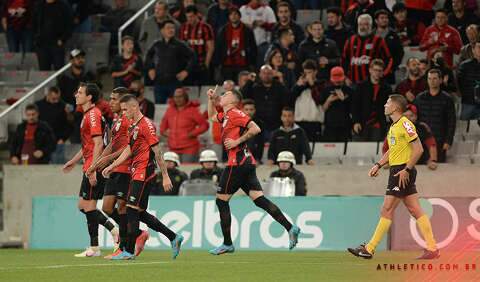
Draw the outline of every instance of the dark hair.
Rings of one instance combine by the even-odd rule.
[[[80,87],[85,87],[86,91],[86,95],[92,97],[91,100],[92,103],[96,103],[98,100],[100,96],[100,90],[96,83],[89,83],[81,82],[79,86]]]
[[[229,91],[232,92],[232,95],[233,93],[239,102],[243,100],[243,96],[241,92],[239,90],[233,89]]]
[[[406,111],[408,106],[408,102],[406,98],[402,95],[398,94],[393,94],[388,97],[400,107],[400,112],[403,113]]]
[[[25,111],[34,111],[39,112],[39,109],[37,105],[32,103],[33,104],[29,104],[25,107]]]
[[[122,45],[125,41],[129,40],[135,43],[135,39],[131,36],[130,35],[126,35],[124,36],[123,36],[121,41],[122,43]]]
[[[291,11],[291,9],[290,5],[286,2],[282,2],[284,1],[280,2],[281,3],[277,4],[277,13],[280,7],[286,7],[290,10],[288,11]]]
[[[130,93],[129,89],[128,89],[124,87],[117,87],[112,90],[112,93],[119,94],[119,97],[121,97],[125,95]]]
[[[397,3],[393,5],[392,10],[392,11],[394,14],[398,12],[407,10],[406,7],[404,3]]]
[[[338,16],[342,16],[343,18],[343,14],[342,11],[339,7],[333,6],[335,7],[329,7],[327,10],[327,14],[330,13],[336,14]]]
[[[420,62],[419,58],[415,57],[409,57],[406,62],[406,66],[407,65],[413,60],[419,60],[419,62]]]
[[[420,59],[420,63],[427,64],[428,66],[429,62],[428,59],[424,58],[422,59]]]
[[[131,94],[127,94],[123,96],[122,96],[120,100],[120,103],[126,103],[132,101],[137,101],[137,100],[135,96]]]
[[[440,8],[435,10],[435,15],[438,13],[445,13],[443,14],[448,15],[448,10],[447,10],[443,8]]]
[[[251,105],[256,106],[255,103],[256,102],[252,99],[243,99],[242,102],[243,106],[247,105]]]
[[[430,69],[427,73],[428,74],[437,74],[439,77],[440,79],[442,76],[442,71],[440,69],[436,68],[434,68]]]
[[[273,57],[278,53],[280,53],[282,56],[283,61],[285,61],[283,57],[283,55],[281,51],[279,50],[281,49],[276,48],[272,50],[268,55],[267,59],[267,63],[273,68],[272,61]]]
[[[60,90],[59,87],[55,86],[51,86],[50,88],[49,86],[48,92],[53,92],[58,94],[59,92],[60,94]]]
[[[380,67],[384,68],[385,66],[384,62],[380,59],[375,59],[373,60],[372,60],[369,66],[370,67],[376,66],[380,66]]]
[[[161,28],[159,29],[163,29],[167,24],[169,24],[175,25],[175,22],[173,20],[169,19],[162,21],[159,26]]]
[[[280,29],[280,30],[278,34],[278,37],[281,38],[281,37],[289,34],[289,33],[293,33],[293,30],[290,28],[284,28]]]
[[[191,6],[187,6],[185,9],[185,14],[190,13],[192,13],[197,14],[198,12],[198,8],[194,5],[189,5]]]
[[[315,61],[311,59],[308,59],[303,62],[302,67],[305,71],[305,69],[312,70],[316,70],[318,69],[316,61]]]
[[[291,112],[294,113],[294,109],[293,108],[289,106],[286,106],[282,108],[282,112],[285,111]]]
[[[388,18],[389,14],[388,11],[384,9],[379,9],[381,10],[377,10],[374,15],[375,20],[376,19],[381,15],[386,15]]]
[[[311,21],[310,26],[312,26],[318,24],[322,25],[322,27],[324,27],[323,23],[319,20],[316,20],[312,22]]]
[[[167,2],[166,4],[165,1],[161,0],[158,0],[155,4],[156,5],[163,5],[168,8]]]

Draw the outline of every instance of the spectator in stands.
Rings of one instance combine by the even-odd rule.
[[[297,9],[307,9],[307,5],[309,9],[320,9],[320,1],[316,0],[293,0],[294,4]]]
[[[1,7],[1,24],[6,34],[9,52],[31,52],[33,44],[32,19],[33,8],[34,3],[32,0],[24,1],[6,0],[8,1],[3,1],[3,7]]]
[[[345,13],[345,18],[344,16],[345,22],[346,24],[353,28],[353,30],[357,30],[358,25],[356,24],[360,24],[357,20],[360,16],[364,14],[369,14],[372,18],[374,14],[376,6],[375,5],[373,1],[367,0],[355,0],[355,3],[348,7],[347,11]]]
[[[139,39],[142,44],[143,50],[146,51],[150,48],[155,41],[161,39],[162,35],[160,26],[161,26],[163,21],[168,20],[173,21],[177,32],[180,28],[180,23],[169,14],[168,9],[168,5],[162,0],[160,0],[155,3],[153,15],[144,20],[142,24]]]
[[[144,96],[144,92],[145,90],[143,82],[140,80],[135,80],[130,84],[129,89],[130,93],[136,96],[139,103],[140,110],[144,116],[145,115],[148,118],[152,120],[154,119],[155,115],[155,104]]]
[[[340,8],[336,7],[331,7],[327,9],[327,19],[328,27],[325,33],[326,37],[334,41],[338,50],[341,55],[343,52],[344,46],[346,41],[350,38],[353,33],[350,27],[345,24],[343,20],[343,14]]]
[[[392,70],[385,78],[387,82],[391,84],[395,84],[395,72],[398,68],[402,61],[404,54],[404,50],[400,39],[394,30],[390,27],[389,20],[389,11],[381,9],[375,12],[375,17],[376,29],[374,33],[378,36],[384,39],[386,44],[390,51],[391,56],[393,61]]]
[[[408,13],[408,17],[411,19],[419,20],[423,22],[425,26],[431,25],[434,15],[433,8],[438,0],[404,0]]]
[[[170,10],[170,13],[176,20],[182,24],[186,22],[186,17],[185,12],[187,7],[196,5],[196,1],[194,0],[179,0],[175,6]],[[199,16],[203,16],[200,13]]]
[[[465,45],[461,48],[459,60],[459,64],[468,59],[474,58],[473,57],[473,46],[474,46],[476,42],[480,41],[478,25],[474,24],[467,26],[466,32],[468,39],[469,43]]]
[[[288,105],[291,100],[288,89],[282,84],[273,78],[273,71],[272,67],[268,65],[265,65],[261,67],[259,76],[260,80],[255,82],[255,76],[250,75],[250,78],[241,90],[245,98],[254,100],[256,106],[258,118],[264,121],[265,126],[262,130],[265,139],[268,140],[273,130],[277,129],[280,125],[280,119],[281,111],[284,106]]]
[[[67,114],[66,105],[61,99],[60,89],[55,86],[48,88],[48,92],[45,98],[35,103],[39,111],[39,120],[43,121],[48,124],[53,131],[56,143],[57,144],[55,152],[52,153],[52,162],[56,164],[60,164],[65,162],[64,157],[64,147],[63,145],[68,138],[70,134],[71,129]]]
[[[353,105],[356,105],[352,108],[353,120],[353,131],[358,136],[354,136],[354,140],[357,139],[361,141],[382,141],[385,136],[387,127],[386,123],[386,119],[384,111],[384,106],[389,97],[392,93],[391,87],[382,80],[382,75],[384,72],[384,64],[382,60],[378,59],[374,59],[370,64],[369,71],[370,75],[368,79],[358,84],[356,91],[353,96]]]
[[[435,51],[440,50],[443,54],[447,65],[451,68],[453,65],[453,54],[459,54],[462,45],[462,41],[460,35],[456,29],[448,24],[447,12],[443,9],[438,9],[435,13],[435,22],[427,28],[420,43],[420,51],[427,51],[427,58],[431,59]]]
[[[64,66],[65,52],[65,44],[72,34],[73,24],[71,8],[64,1],[54,0],[41,0],[34,9],[32,26],[33,26],[34,41],[40,70],[47,71],[53,69],[57,70]]]
[[[53,132],[49,125],[46,122],[39,120],[39,112],[38,107],[34,104],[28,104],[25,109],[25,114],[26,120],[18,125],[15,134],[12,138],[12,142],[10,148],[10,157],[11,163],[15,165],[22,164],[48,164],[50,160],[50,155],[55,149],[55,137]]]
[[[446,64],[443,52],[439,50],[436,50],[432,56],[432,58],[429,65],[431,69],[435,68],[440,70],[442,74],[442,80],[441,89],[446,92],[450,94],[454,94],[457,90],[455,83],[455,79],[454,74],[451,68]]]
[[[457,78],[458,83],[457,83],[460,94],[462,98],[462,111],[460,117],[461,120],[480,120],[480,41],[477,41],[473,46],[473,58],[467,60],[461,63],[458,69]]]
[[[467,44],[469,41],[466,32],[467,27],[472,24],[478,23],[479,20],[472,11],[465,8],[465,0],[452,0],[452,10],[448,16],[448,24],[454,28],[458,31],[461,37],[463,44]]]
[[[171,191],[167,192],[163,189],[163,181],[162,174],[158,172],[156,179],[156,183],[155,188],[151,190],[151,195],[168,196],[178,196],[181,185],[184,181],[188,180],[188,176],[184,171],[179,170],[180,162],[180,158],[176,153],[172,152],[165,152],[163,156],[166,164],[168,174],[173,186]]]
[[[215,63],[218,67],[221,80],[235,80],[240,72],[248,70],[253,71],[256,65],[257,52],[257,48],[254,35],[251,29],[240,21],[241,14],[237,8],[231,8],[229,11],[229,22],[219,30],[216,37],[215,56]]]
[[[407,9],[404,3],[397,3],[393,6],[392,10],[394,18],[394,24],[393,26],[395,31],[399,37],[401,41],[403,46],[418,46],[422,38],[426,28],[422,22],[417,19],[409,18],[407,15]]]
[[[175,37],[175,24],[172,20],[167,20],[162,23],[161,30],[163,38],[156,41],[150,48],[146,56],[145,66],[149,77],[154,83],[155,103],[159,104],[164,104],[174,91],[188,76],[193,70],[195,59],[194,53],[186,44]]]
[[[296,124],[295,125],[294,118],[295,114],[293,109],[289,107],[284,107],[281,114],[282,125],[273,132],[270,140],[270,144],[268,150],[268,158],[267,162],[269,165],[273,165],[280,152],[285,151],[290,151],[295,155],[296,163],[302,165],[304,156],[308,165],[313,165],[312,154],[309,145],[307,136],[304,130]]]
[[[111,75],[114,80],[114,88],[118,87],[122,87],[129,88],[132,81],[141,79],[142,76],[143,66],[142,58],[134,51],[134,38],[127,35],[122,38],[122,55],[116,55],[112,63],[112,75]]]
[[[275,49],[280,51],[286,66],[290,69],[295,70],[295,64],[297,60],[297,48],[295,44],[293,31],[290,29],[283,29],[278,33],[280,33],[278,39],[274,40],[270,45],[266,53],[264,62],[268,64],[268,59],[271,58],[272,53]]]
[[[247,141],[247,145],[254,157],[257,162],[261,164],[263,156],[264,150],[265,140],[263,134],[258,134]],[[256,116],[256,108],[254,100],[250,99],[242,99],[243,112],[249,116],[251,120],[255,122],[262,130],[265,126],[264,122]]]
[[[218,0],[209,6],[207,13],[207,21],[212,28],[215,36],[222,27],[228,23],[229,19],[229,11],[233,6],[230,0]]]
[[[293,70],[287,67],[287,64],[285,64],[284,57],[282,54],[281,50],[277,49],[272,49],[274,50],[270,51],[266,60],[266,63],[272,67],[273,71],[273,77],[281,83],[285,85],[287,89],[291,89],[294,84],[296,79],[295,74]]]
[[[280,38],[281,31],[285,29],[290,29],[293,33],[294,37],[294,41],[297,47],[303,41],[305,37],[305,33],[303,29],[297,24],[293,21],[292,16],[291,9],[289,4],[285,2],[280,2],[276,8],[276,14],[279,21],[273,26],[272,33],[272,41]]]
[[[407,77],[396,86],[395,93],[397,93],[405,96],[409,103],[412,103],[417,95],[427,89],[427,84],[426,80],[422,76],[420,70],[420,61],[417,57],[412,57],[407,60],[406,68],[407,66]]]
[[[69,0],[67,1],[72,8],[74,28],[73,33],[88,33],[92,32],[92,21],[90,17],[96,13],[93,1],[89,0],[90,1],[80,0]]]
[[[295,185],[295,196],[307,196],[307,186],[305,177],[302,172],[294,168],[296,164],[295,156],[292,152],[288,151],[283,151],[279,153],[277,158],[278,170],[274,171],[270,174],[270,178],[278,177],[279,178],[289,178],[293,180]]]
[[[188,78],[188,85],[205,85],[210,84],[211,78],[211,63],[214,52],[214,34],[210,25],[200,20],[198,14],[198,10],[196,6],[192,5],[185,8],[186,22],[181,25],[179,39],[185,41],[190,48],[194,51],[196,58],[196,63]]]
[[[211,150],[205,150],[201,152],[199,160],[201,168],[193,170],[190,175],[191,180],[195,179],[199,179],[210,180],[217,185],[223,170],[223,169],[217,166],[218,161],[219,161],[215,151]]]
[[[430,63],[428,59],[424,58],[422,59],[420,59],[419,69],[420,71],[421,78],[427,80],[427,72],[430,68]]]
[[[325,119],[324,123],[325,127],[322,141],[329,142],[345,142],[349,140],[351,135],[350,133],[352,124],[351,117],[351,109],[352,105],[351,101],[353,96],[353,89],[345,84],[345,77],[343,69],[338,66],[331,69],[330,80],[331,84],[326,87],[321,93],[320,98],[320,103],[325,113]]]
[[[238,84],[238,89],[241,89],[246,85],[249,80],[255,81],[256,77],[256,73],[255,72],[243,71],[238,74],[238,80],[237,78]]]
[[[276,22],[275,14],[271,8],[267,4],[263,4],[262,0],[251,0],[247,5],[243,5],[240,9],[241,15],[241,21],[248,27],[253,30],[257,47],[257,64],[261,64],[265,56],[268,46],[269,42],[271,42],[271,32],[273,27]]]
[[[117,50],[118,38],[117,33],[120,27],[133,16],[136,12],[128,7],[128,0],[115,0],[114,3],[115,7],[107,12],[101,19],[101,31],[108,32],[111,34],[110,47],[112,51]],[[134,36],[135,25],[133,23],[123,31],[123,34],[126,35]]]
[[[181,161],[191,163],[197,161],[200,147],[198,136],[207,131],[209,126],[207,121],[200,112],[199,108],[200,104],[196,101],[189,101],[188,94],[184,88],[176,88],[173,98],[169,103],[169,106],[162,119],[160,126],[160,134],[163,136],[168,138],[168,144],[169,150],[179,154]]]
[[[330,70],[332,67],[340,64],[340,53],[336,45],[335,41],[329,39],[324,36],[324,29],[323,24],[319,21],[315,21],[310,25],[309,32],[310,36],[300,44],[298,52],[298,60],[301,64],[308,59],[314,60],[318,65],[318,77],[323,80],[328,80]]]
[[[441,71],[437,69],[432,69],[428,71],[428,90],[418,95],[415,100],[414,103],[418,110],[418,120],[425,123],[430,126],[437,143],[438,162],[446,162],[446,153],[452,145],[455,132],[456,123],[455,108],[453,99],[449,94],[441,90],[442,76]]]
[[[367,14],[363,14],[358,17],[358,33],[350,37],[345,46],[342,59],[343,67],[348,77],[347,84],[352,83],[358,83],[367,79],[369,64],[375,59],[381,59],[384,63],[384,70],[383,77],[387,76],[392,72],[393,60],[389,49],[384,39],[377,36],[372,32],[372,17]]]

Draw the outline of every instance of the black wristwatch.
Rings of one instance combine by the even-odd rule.
[[[378,168],[382,168],[382,165],[380,163],[376,162],[377,163],[373,164],[378,166]]]

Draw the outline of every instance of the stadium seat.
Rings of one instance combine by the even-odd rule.
[[[151,86],[145,86],[144,89],[144,97],[152,102],[155,102],[154,92],[154,88]]]
[[[9,70],[15,70],[19,69],[22,63],[22,53],[1,53],[0,56],[0,69]]]
[[[418,46],[406,46],[408,47],[404,47],[404,56],[402,60],[401,65],[406,65],[407,60],[412,57],[417,57],[418,59],[422,59],[426,58],[426,52],[420,50]]]
[[[8,45],[6,37],[6,34],[4,33],[0,33],[0,52],[3,53],[8,52]]]
[[[466,140],[468,141],[453,143],[453,144],[449,151],[448,151],[450,156],[467,155],[471,155],[475,154],[475,152],[476,142]]]
[[[154,122],[157,128],[158,131],[159,129],[159,125],[163,117],[163,116],[167,109],[168,105],[164,104],[156,104],[155,107],[155,111]]]
[[[325,143],[317,142],[314,146],[313,154],[312,158],[317,164],[326,165],[334,165],[340,163],[340,158],[344,155],[345,147],[345,143]]]
[[[368,165],[373,164],[378,152],[378,148],[379,144],[376,142],[349,142],[347,145],[346,152],[345,156],[341,157],[342,164]]]
[[[298,10],[297,13],[297,24],[299,25],[303,28],[307,26],[310,23],[314,21],[320,20],[321,15],[321,11],[319,10]]]
[[[295,185],[294,181],[290,178],[281,178],[276,177],[272,178],[269,178],[266,182],[262,183],[262,187],[265,195],[269,196],[282,197],[290,197],[295,196]]]
[[[7,142],[8,138],[8,119],[4,118],[0,119],[0,142],[3,143]],[[0,113],[7,109],[9,107],[5,105],[0,105]]]
[[[27,71],[13,70],[9,71],[0,71],[0,84],[3,84],[9,86],[20,86],[24,85],[27,81],[28,73]]]
[[[86,63],[88,69],[95,69],[99,67],[106,66],[109,64],[109,53],[110,33],[81,33],[80,36],[81,44],[81,48],[85,51],[86,55]]]
[[[207,93],[208,89],[214,89],[215,87],[215,85],[205,85],[200,87],[199,98],[200,103],[203,104],[207,104],[208,102],[208,98]],[[222,88],[220,87],[218,87],[217,90],[217,95],[219,95]]]
[[[199,100],[199,87],[197,86],[184,86],[184,87],[187,91],[187,93],[190,101],[191,100]]]
[[[207,195],[214,196],[216,193],[217,189],[217,185],[213,182],[208,180],[195,179],[193,180],[188,180],[184,181],[180,187],[179,192],[179,196],[194,196]]]
[[[27,82],[30,84],[36,85],[39,84],[44,81],[56,72],[54,71],[30,71],[29,73]],[[56,81],[54,80],[53,80],[46,86],[51,86],[55,85]]]
[[[8,98],[19,99],[26,95],[31,89],[27,87],[5,87],[3,90],[3,94],[5,98],[10,99]]]
[[[39,70],[38,60],[37,55],[36,53],[25,53],[22,62],[22,69],[27,70]]]

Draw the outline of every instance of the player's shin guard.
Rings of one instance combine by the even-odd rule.
[[[128,224],[127,214],[119,214],[119,230],[120,242],[119,247],[121,250],[125,250],[126,246],[127,238],[127,222]]]
[[[130,253],[130,254],[134,254],[135,248],[135,244],[137,236],[140,234],[139,223],[139,211],[135,209],[128,207],[127,208],[127,217],[128,221],[127,226],[127,238],[126,251]]]
[[[98,246],[98,226],[99,228],[97,213],[96,215],[96,210],[93,211],[85,212],[86,217],[87,221],[87,225],[90,238],[90,246]]]
[[[436,242],[434,238],[430,221],[427,215],[425,214],[423,215],[417,219],[417,223],[422,234],[426,242],[427,246],[427,250],[432,251],[437,251]]]
[[[110,231],[115,227],[101,211],[97,209],[96,211],[98,219],[98,223],[101,225],[103,225],[106,229]]]
[[[382,217],[381,217],[379,221],[375,231],[370,241],[365,247],[367,251],[371,254],[373,254],[377,246],[381,241],[383,237],[388,231],[392,222],[392,220]]]
[[[230,246],[234,243],[232,243],[231,234],[231,214],[230,210],[229,203],[228,201],[224,201],[220,199],[216,199],[216,204],[218,208],[220,216],[220,221],[223,237],[224,235],[224,245]]]
[[[255,205],[261,208],[271,215],[275,220],[279,223],[289,232],[292,226],[292,225],[286,218],[278,207],[273,203],[269,200],[263,196],[261,196],[254,200]]]
[[[140,221],[143,222],[150,228],[157,232],[159,232],[163,234],[171,241],[175,240],[176,235],[173,231],[163,224],[154,216],[146,211],[144,211],[140,213]]]

